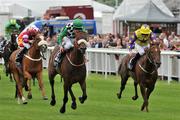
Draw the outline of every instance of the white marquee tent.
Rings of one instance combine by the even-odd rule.
[[[163,2],[162,0],[133,0],[135,1],[129,0],[124,0],[121,4],[117,9],[113,17],[114,20],[131,21],[148,22],[174,22],[178,21],[167,7]]]

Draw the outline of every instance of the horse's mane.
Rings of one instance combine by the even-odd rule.
[[[85,39],[86,41],[88,37],[88,33],[84,32],[77,32],[79,33],[75,34],[76,38],[75,36],[76,41],[80,40],[81,39]]]

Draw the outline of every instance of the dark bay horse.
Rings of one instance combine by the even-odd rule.
[[[81,97],[79,97],[80,103],[85,103],[83,102],[87,99],[86,88],[86,81],[85,83],[86,75],[86,70],[85,59],[84,55],[86,50],[87,44],[87,33],[81,32],[79,32],[75,34],[76,37],[74,42],[74,46],[70,51],[66,53],[66,55],[62,61],[61,66],[60,64],[59,70],[56,70],[53,64],[55,57],[59,50],[59,48],[57,45],[54,49],[50,57],[49,62],[48,69],[49,79],[51,87],[51,92],[52,90],[51,97],[51,101],[50,103],[53,107],[56,103],[56,102],[54,90],[54,79],[57,74],[60,74],[64,81],[64,93],[63,104],[60,110],[61,114],[65,112],[66,104],[68,100],[68,92],[70,93],[72,100],[71,108],[74,109],[76,109],[77,105],[76,104],[76,99],[71,88],[73,84],[78,82],[80,85],[83,93]]]
[[[27,102],[23,94],[22,88],[25,86],[26,90],[28,90],[28,98],[30,99],[32,98],[31,87],[31,81],[30,81],[33,77],[38,79],[39,86],[42,92],[43,99],[46,100],[47,100],[47,96],[46,98],[43,82],[42,77],[42,69],[43,71],[42,62],[42,56],[44,59],[44,57],[43,53],[46,52],[47,48],[47,43],[48,42],[44,41],[44,37],[40,34],[37,34],[30,47],[26,55],[24,55],[22,62],[22,68],[17,67],[15,59],[17,54],[20,50],[20,49],[17,50],[12,53],[9,60],[10,70],[13,75],[13,77],[16,82],[16,90],[19,100],[18,102],[23,102],[23,104],[27,104]]]
[[[18,46],[16,40],[16,39],[18,35],[18,34],[13,33],[12,35],[11,33],[11,41],[10,39],[4,47],[4,49],[2,53],[2,56],[4,60],[4,64],[6,75],[7,77],[9,75],[10,71],[9,70],[9,66],[8,62],[11,54],[12,54],[13,51],[17,50]],[[10,73],[10,79],[12,82],[12,78]]]
[[[135,68],[133,72],[128,69],[128,64],[129,60],[133,57],[131,55],[127,55],[123,58],[119,67],[118,71],[121,77],[121,84],[120,91],[117,95],[120,100],[122,93],[122,92],[125,88],[126,83],[128,79],[131,76],[134,80],[135,94],[136,95],[131,98],[134,100],[138,99],[137,86],[139,84],[142,96],[144,101],[142,105],[141,110],[142,111],[146,108],[147,113],[148,111],[148,100],[151,93],[154,89],[155,85],[158,75],[157,69],[159,68],[161,63],[160,60],[160,49],[158,44],[151,44],[149,49],[146,49],[145,51],[145,55],[141,57],[135,66]]]

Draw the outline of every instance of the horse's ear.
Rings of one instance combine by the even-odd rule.
[[[149,48],[148,47],[144,49],[145,53],[148,52]]]
[[[160,42],[158,41],[151,41],[150,46],[150,47],[155,46],[159,46]]]

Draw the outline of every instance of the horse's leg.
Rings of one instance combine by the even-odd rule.
[[[146,89],[143,85],[140,85],[140,88],[142,96],[144,101],[141,107],[141,111],[143,111],[146,106],[147,106],[148,102],[147,98]],[[145,110],[148,112],[148,109]]]
[[[17,89],[18,99],[20,98],[22,100],[23,104],[27,104],[27,102],[24,96],[23,97],[22,83],[20,81],[19,75],[15,73],[13,74],[14,80],[16,80]],[[18,103],[20,103],[19,100]]]
[[[16,88],[15,94],[15,98],[18,98],[18,88],[17,83],[15,88]]]
[[[82,82],[80,82],[80,85],[83,93],[81,97],[79,97],[79,100],[81,104],[82,102],[82,105],[87,98],[86,89],[86,84],[85,80]]]
[[[147,92],[146,90],[147,96],[147,100],[146,111],[148,112],[149,111],[148,108],[148,102],[149,104],[148,100],[150,95],[154,89],[154,84],[151,88],[147,88]]]
[[[78,108],[77,107],[76,103],[76,99],[71,88],[72,88],[72,84],[69,88],[69,92],[71,96],[72,100],[71,108],[74,109]]]
[[[5,68],[6,76],[8,76],[8,69],[7,62],[4,63]]]
[[[31,84],[31,80],[29,79],[24,80],[27,82],[27,86],[25,87],[28,87],[28,97],[27,95],[28,99],[32,99]]]
[[[136,100],[138,97],[137,87],[138,83],[135,79],[134,81],[134,85],[135,91],[135,96],[132,97],[133,100]]]
[[[48,97],[46,96],[43,82],[42,77],[42,71],[37,73],[37,78],[39,85],[40,88],[42,93],[43,99],[44,100],[48,100]]]
[[[69,86],[67,82],[66,84],[66,80],[63,81],[65,81],[64,86],[64,92],[63,105],[60,110],[61,113],[64,113],[66,108],[66,104],[68,100],[68,90]]]
[[[121,82],[120,91],[121,92],[117,93],[117,96],[120,100],[123,90],[125,89],[125,85],[126,85],[128,79],[128,75],[122,76],[121,74]]]
[[[10,72],[9,75],[10,81],[14,82],[13,81],[12,76]]]
[[[147,98],[148,100],[151,93],[154,89],[154,84],[152,87],[147,89]]]
[[[26,91],[28,88],[28,97],[27,95],[28,99],[32,99],[31,86],[31,81],[32,77],[30,73],[26,71],[24,71],[25,87]]]
[[[49,80],[51,88],[51,101],[50,103],[53,107],[56,103],[55,95],[54,88],[54,79],[55,75],[49,74],[48,77],[49,75]]]

